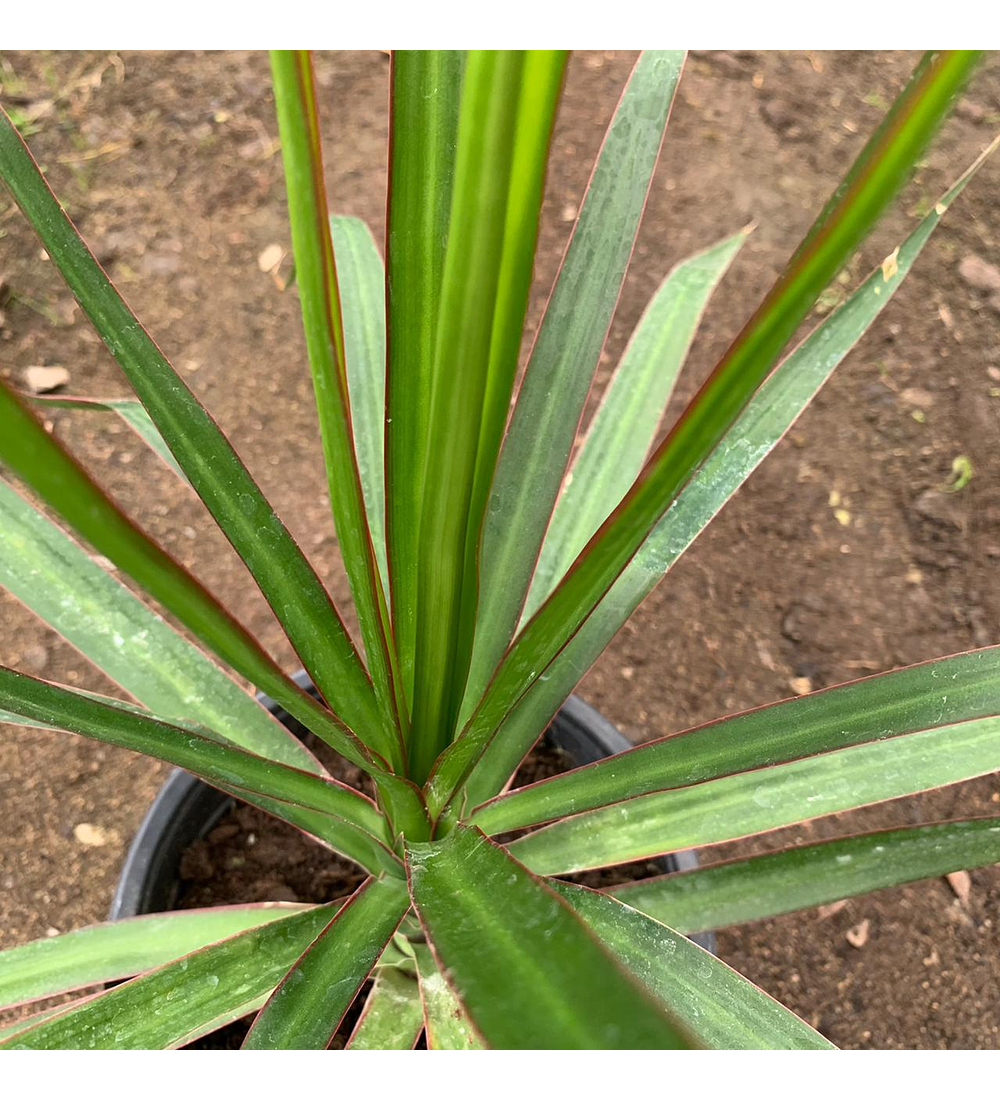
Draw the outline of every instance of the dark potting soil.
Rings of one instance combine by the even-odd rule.
[[[359,868],[316,843],[300,831],[251,806],[236,803],[204,838],[193,842],[182,855],[180,870],[182,885],[178,908],[187,909],[207,906],[272,901],[323,903],[351,894],[366,876]],[[542,741],[524,761],[512,784],[519,787],[572,769],[572,757],[559,748]],[[647,862],[571,876],[567,879],[596,888],[662,873],[656,864]],[[253,1019],[249,1015],[189,1045],[188,1049],[239,1049]],[[321,747],[311,746],[333,776],[343,782],[365,789],[360,770]],[[343,1049],[358,1019],[369,987],[367,982],[335,1034],[331,1049]]]

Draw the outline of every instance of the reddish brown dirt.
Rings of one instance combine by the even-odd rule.
[[[969,252],[1000,264],[1000,161],[993,159],[954,208],[898,296],[789,436],[638,613],[583,683],[582,694],[639,740],[790,694],[805,678],[815,687],[999,640],[996,570],[1000,549],[1000,340],[1000,317],[956,273]],[[257,54],[42,54],[8,54],[0,71],[4,101],[38,115],[30,143],[83,232],[93,240],[134,307],[227,432],[342,604],[347,602],[329,518],[297,305],[256,264],[265,247],[288,239],[266,59]],[[691,393],[787,256],[915,61],[910,54],[696,54],[688,64],[631,273],[602,366],[606,378],[646,300],[673,262],[753,220],[758,227],[709,309],[670,415]],[[926,882],[854,901],[834,914],[811,911],[720,934],[722,956],[846,1047],[996,1047],[1000,1038],[1000,868],[974,871],[968,903],[958,902],[944,882]],[[9,944],[97,920],[105,913],[123,850],[165,770],[147,761],[60,735],[5,730],[0,745],[0,943]],[[55,414],[55,428],[133,513],[232,606],[289,668],[294,660],[268,612],[202,509],[118,424],[97,414]],[[8,378],[37,363],[68,367],[72,391],[101,396],[127,392],[117,368],[80,316],[19,214],[0,198],[0,270],[15,291],[0,332],[0,369]],[[379,237],[383,230],[387,59],[377,52],[324,56],[319,63],[330,189],[336,210],[364,217]],[[590,52],[574,58],[558,126],[545,208],[532,320],[555,268],[596,149],[632,57]],[[1000,67],[989,59],[897,206],[850,268],[856,279],[883,258],[1000,127]],[[111,691],[88,664],[8,597],[0,594],[0,661],[53,679]],[[805,830],[811,835],[956,814],[996,813],[1000,794],[994,777]],[[976,476],[956,495],[939,493],[957,454],[970,457]],[[84,846],[73,835],[80,822],[104,829],[101,846]],[[852,947],[845,933],[867,919],[868,941]],[[829,501],[835,492],[850,520],[842,526]]]

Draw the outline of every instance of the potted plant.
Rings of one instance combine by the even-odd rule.
[[[116,983],[6,1026],[0,1044],[14,1048],[179,1047],[252,1012],[247,1048],[325,1048],[364,988],[349,1048],[466,1047],[830,1047],[824,1038],[685,935],[1000,859],[1000,820],[971,819],[858,835],[591,890],[565,876],[657,857],[969,778],[998,767],[1000,647],[959,654],[731,716],[511,790],[510,780],[584,672],[653,586],[766,455],[888,301],[981,157],[847,300],[783,358],[796,329],[902,184],[973,67],[976,52],[932,52],[925,58],[775,284],[676,423],[654,448],[658,422],[705,301],[743,239],[739,234],[678,265],[649,304],[575,456],[573,441],[629,258],[684,58],[671,50],[641,55],[610,126],[511,410],[547,153],[566,58],[561,51],[431,51],[394,54],[384,312],[381,259],[362,225],[328,216],[311,62],[305,53],[275,53],[273,69],[298,284],[337,533],[362,631],[363,661],[319,579],[219,429],[142,328],[69,221],[6,114],[0,120],[0,174],[139,396],[120,410],[192,485],[253,573],[316,689],[286,675],[243,626],[101,492],[16,393],[0,386],[0,464],[292,721],[363,775],[366,793],[334,778],[311,750],[16,491],[0,482],[2,582],[123,686],[135,705],[0,669],[0,718],[84,735],[168,761],[308,834],[364,871],[356,891],[315,905],[244,905],[128,918],[0,952],[0,1006]]]

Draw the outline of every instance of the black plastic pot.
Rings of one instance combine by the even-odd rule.
[[[177,903],[180,887],[179,866],[184,851],[192,842],[205,836],[233,805],[233,799],[186,772],[177,769],[167,779],[144,818],[129,849],[111,905],[111,920],[171,910]],[[595,709],[574,695],[570,697],[556,716],[545,737],[568,754],[577,765],[591,763],[632,747],[624,735]],[[693,869],[699,865],[695,851],[679,851],[657,859],[664,872]],[[261,695],[261,701],[297,735],[305,735],[305,729],[270,700]],[[713,932],[695,934],[691,938],[709,951],[716,949]],[[311,689],[312,685],[303,671],[294,676],[301,686]]]

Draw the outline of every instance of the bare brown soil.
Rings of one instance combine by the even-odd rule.
[[[992,161],[958,202],[895,300],[784,442],[636,615],[584,682],[580,691],[636,740],[658,736],[738,709],[907,663],[998,641],[1000,530],[1000,315],[957,272],[969,253],[1000,265],[1000,161]],[[34,54],[5,55],[2,98],[34,118],[30,143],[60,195],[158,341],[220,422],[340,601],[348,603],[328,511],[296,299],[257,266],[263,249],[289,240],[266,59],[257,54]],[[688,63],[631,273],[601,369],[605,380],[653,288],[677,260],[754,220],[757,228],[708,311],[670,415],[675,414],[765,290],[913,65],[914,55],[859,53],[695,54]],[[719,934],[720,954],[844,1047],[995,1047],[1000,1045],[1000,867],[971,872],[971,893],[964,904],[943,881],[925,882],[852,901],[837,912],[807,911]],[[0,744],[0,945],[99,920],[106,910],[125,846],[165,771],[156,764],[67,736],[5,729]],[[291,669],[293,657],[242,568],[199,504],[117,423],[101,414],[52,413],[55,428],[154,535],[197,572]],[[84,321],[20,215],[0,197],[0,271],[13,289],[0,330],[0,372],[16,380],[29,365],[61,365],[71,374],[70,391],[104,397],[128,392],[117,368]],[[387,60],[374,52],[323,56],[319,63],[330,191],[337,211],[358,215],[383,234]],[[602,133],[631,63],[631,55],[588,53],[574,57],[558,126],[544,213],[532,320],[555,269]],[[1000,66],[989,59],[897,206],[850,268],[858,279],[884,257],[1000,127]],[[0,594],[0,661],[57,680],[113,691],[87,663],[8,596]],[[796,831],[807,836],[999,809],[996,776]],[[976,474],[960,493],[940,492],[958,455],[970,458]],[[81,843],[79,824],[96,825],[101,844]],[[789,841],[788,835],[737,847],[742,851]]]

